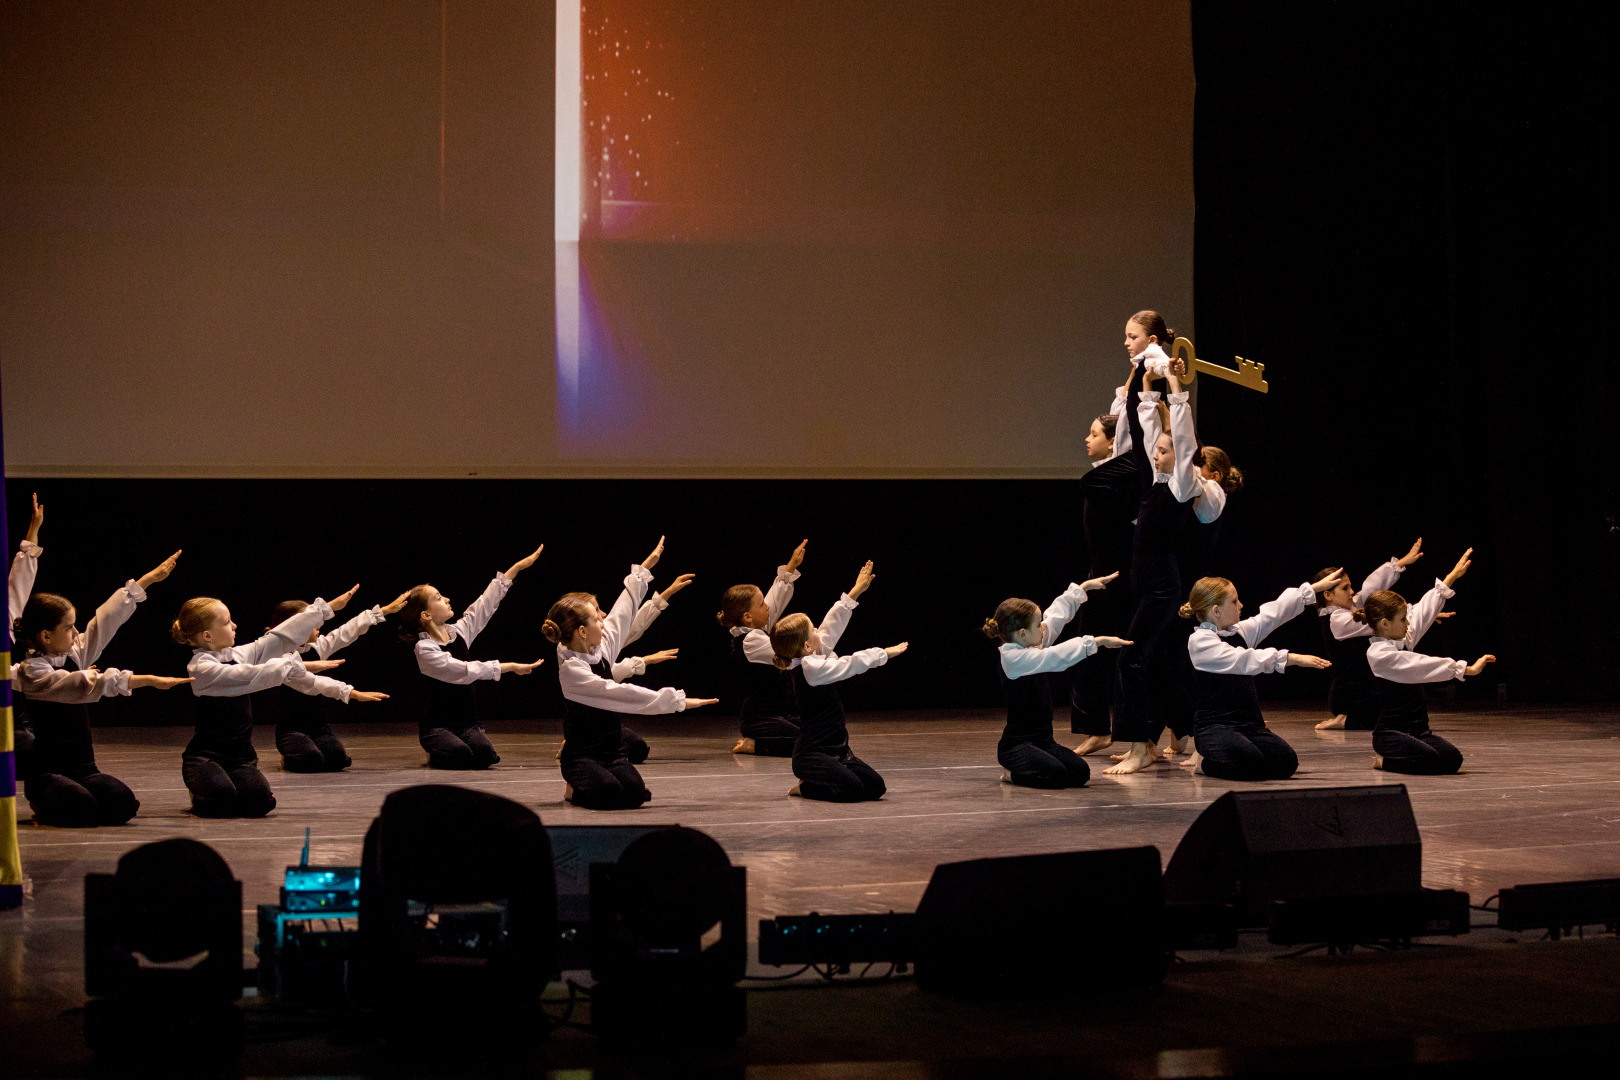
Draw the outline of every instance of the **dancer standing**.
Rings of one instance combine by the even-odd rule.
[[[1101,590],[1118,577],[1118,573],[1072,585],[1042,612],[1032,601],[1015,597],[1003,601],[981,630],[999,644],[1000,671],[1009,715],[997,749],[997,760],[1006,770],[1002,780],[1016,785],[1050,789],[1085,786],[1091,774],[1083,758],[1054,742],[1052,730],[1052,698],[1046,673],[1067,670],[1102,649],[1116,649],[1128,643],[1119,637],[1083,635],[1055,645],[1063,631],[1093,591]]]
[[[882,665],[907,650],[907,642],[886,648],[869,648],[843,658],[833,652],[864,592],[874,580],[873,563],[869,560],[860,570],[855,584],[833,605],[818,629],[800,612],[779,620],[770,636],[777,668],[792,673],[801,719],[800,732],[793,755],[792,772],[801,781],[789,794],[822,801],[851,802],[881,799],[887,788],[880,774],[854,755],[849,745],[846,717],[836,683]]]
[[[770,633],[791,600],[807,543],[805,539],[795,548],[788,562],[780,567],[768,593],[751,584],[734,585],[724,593],[717,619],[731,636],[731,656],[743,696],[739,716],[741,737],[731,752],[776,757],[790,757],[799,733],[799,720],[791,676],[774,665],[775,655],[770,644]]]
[[[44,509],[35,492],[32,496],[32,514],[28,529],[10,568],[8,582],[9,618],[14,621],[20,616],[30,596],[37,573],[37,561],[43,549],[37,544],[44,517]],[[25,700],[18,694],[13,695],[13,729],[14,763],[16,779],[26,781],[31,773],[31,754],[34,740]]]
[[[116,668],[100,669],[94,664],[118,630],[147,596],[147,588],[169,577],[181,552],[177,551],[139,579],[131,579],[99,607],[82,634],[76,629],[76,608],[65,598],[49,592],[32,593],[15,622],[15,640],[25,657],[14,673],[16,691],[27,699],[36,732],[25,791],[37,824],[72,827],[124,824],[136,815],[140,803],[127,785],[97,768],[90,725],[90,705],[105,697],[126,695],[139,688],[169,689],[192,679],[135,674]],[[30,559],[25,572],[30,579],[36,560]]]
[[[1329,661],[1310,655],[1259,647],[1265,638],[1278,626],[1300,614],[1316,594],[1338,582],[1337,576],[1287,590],[1248,619],[1241,619],[1242,605],[1235,588],[1226,578],[1204,577],[1195,584],[1179,615],[1198,622],[1188,644],[1197,687],[1193,739],[1196,751],[1187,766],[1218,779],[1250,781],[1288,778],[1298,769],[1298,759],[1292,748],[1265,725],[1254,681],[1254,675],[1282,671],[1289,666],[1322,669],[1331,666]]]
[[[564,742],[560,756],[565,800],[591,810],[637,809],[652,797],[625,748],[627,740],[622,715],[664,715],[719,702],[717,698],[689,698],[684,690],[669,688],[654,691],[622,681],[645,671],[648,665],[675,658],[677,649],[620,661],[621,648],[637,638],[659,609],[642,621],[643,599],[665,547],[663,536],[651,554],[624,579],[624,589],[605,616],[592,593],[568,593],[553,604],[541,629],[546,639],[557,645],[559,684],[565,701]]]
[[[1168,351],[1172,346],[1176,335],[1158,312],[1144,309],[1127,320],[1124,343],[1132,366],[1132,376],[1139,378],[1144,370],[1155,377],[1164,378],[1170,371],[1171,361]],[[1127,427],[1126,415],[1130,408],[1128,385],[1118,389],[1111,411],[1116,419],[1112,457],[1126,456],[1139,442],[1137,435]],[[1150,456],[1153,447],[1147,447]]]
[[[1374,767],[1393,772],[1420,775],[1456,774],[1464,758],[1456,747],[1431,731],[1422,685],[1480,675],[1497,657],[1488,653],[1469,665],[1464,661],[1415,653],[1415,646],[1433,624],[1445,601],[1455,594],[1452,587],[1471,565],[1472,547],[1464,553],[1450,572],[1409,609],[1401,595],[1388,590],[1373,592],[1355,613],[1356,620],[1370,627],[1373,636],[1366,653],[1369,669],[1376,680],[1381,709],[1373,735]]]
[[[1420,536],[1403,557],[1393,557],[1366,577],[1359,590],[1353,590],[1347,577],[1319,595],[1318,613],[1327,655],[1334,663],[1334,677],[1329,690],[1329,707],[1336,715],[1316,725],[1316,730],[1373,730],[1380,708],[1373,677],[1367,665],[1367,650],[1372,638],[1371,628],[1353,618],[1354,609],[1361,607],[1372,593],[1391,589],[1405,569],[1422,556]],[[1325,570],[1315,580],[1322,580],[1335,571]]]
[[[1113,449],[1118,432],[1116,415],[1106,414],[1093,419],[1086,438],[1086,451],[1094,466],[1080,479],[1083,527],[1087,551],[1088,574],[1094,579],[1123,574],[1129,582],[1134,522],[1142,497],[1133,456],[1114,456]],[[1073,750],[1080,757],[1105,749],[1112,743],[1111,712],[1120,653],[1110,650],[1097,654],[1093,662],[1071,669],[1070,690],[1071,732],[1087,736]],[[1092,637],[1123,635],[1133,614],[1128,584],[1093,597],[1078,613],[1082,632]]]
[[[331,708],[326,695],[305,693],[285,684],[255,693],[255,712],[275,718],[275,741],[285,772],[339,772],[352,764],[344,746],[332,730],[327,715]],[[297,652],[324,661],[375,626],[402,609],[409,594],[403,593],[386,606],[374,605],[325,635],[315,628]],[[386,700],[386,694],[357,691],[343,683],[336,683],[336,700],[347,703]],[[272,611],[271,626],[285,621],[310,606],[304,601],[284,601]]]
[[[487,769],[501,759],[481,725],[474,683],[485,680],[499,680],[503,674],[528,675],[545,661],[539,660],[530,663],[471,660],[469,648],[493,616],[518,573],[533,565],[543,550],[543,545],[493,578],[479,598],[466,608],[460,619],[450,622],[455,613],[449,599],[429,583],[408,590],[400,615],[400,634],[412,645],[419,672],[427,678],[428,708],[419,722],[419,741],[428,754],[428,767],[455,770]]]

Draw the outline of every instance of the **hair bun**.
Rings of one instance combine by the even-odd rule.
[[[553,644],[560,644],[561,636],[559,625],[552,619],[548,618],[543,621],[541,629],[542,634],[545,639]]]
[[[987,618],[981,628],[982,633],[989,638],[997,641],[1001,637],[999,625],[994,618]]]
[[[1194,617],[1194,611],[1190,603],[1183,603],[1179,609],[1178,614],[1180,618],[1190,620]]]
[[[1365,607],[1355,608],[1352,612],[1352,617],[1356,622],[1367,623],[1368,621]]]

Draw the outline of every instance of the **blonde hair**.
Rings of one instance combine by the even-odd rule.
[[[596,595],[584,592],[571,592],[563,596],[551,606],[541,628],[542,635],[551,643],[565,646],[587,622],[598,606]]]
[[[1195,620],[1200,623],[1205,622],[1211,609],[1235,594],[1236,590],[1230,580],[1220,577],[1204,577],[1197,580],[1191,590],[1188,601],[1179,608],[1180,618]]]
[[[1002,643],[1010,642],[1016,633],[1029,629],[1036,624],[1040,614],[1040,608],[1030,600],[1018,598],[1008,598],[999,604],[993,616],[985,621],[981,629],[986,636]]]
[[[780,670],[788,670],[793,660],[803,655],[812,627],[809,617],[801,613],[794,613],[779,620],[769,636],[774,654],[773,665]]]
[[[177,643],[183,645],[193,645],[196,637],[213,627],[217,617],[216,609],[223,606],[220,600],[210,597],[195,597],[186,601],[181,607],[170,628],[171,637]]]

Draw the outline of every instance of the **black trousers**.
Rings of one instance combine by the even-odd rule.
[[[182,773],[185,784],[192,795],[192,811],[200,817],[241,818],[254,818],[266,816],[277,805],[270,786],[255,762],[233,762],[225,764],[211,758],[187,756],[183,758]]]
[[[1375,728],[1381,709],[1381,702],[1374,686],[1364,679],[1347,677],[1333,679],[1329,693],[1329,706],[1335,715],[1346,715],[1346,730],[1368,731]]]
[[[1196,750],[1202,757],[1202,770],[1206,775],[1219,779],[1241,781],[1281,780],[1291,777],[1298,768],[1297,754],[1286,742],[1266,727],[1262,719],[1234,722],[1198,723],[1194,732]]]
[[[833,802],[855,802],[882,799],[887,785],[875,770],[846,750],[841,754],[813,750],[793,755],[792,772],[800,781],[800,793],[804,798]]]
[[[1101,649],[1097,653],[1070,669],[1071,733],[1093,736],[1109,736],[1112,731],[1112,708],[1121,650]],[[1126,589],[1109,595],[1121,583],[1117,581],[1111,588],[1089,594],[1087,603],[1080,609],[1081,632],[1093,636],[1102,635],[1126,636],[1132,613]]]
[[[621,725],[621,751],[631,764],[638,765],[645,762],[650,754],[650,746],[636,731]]]
[[[135,816],[140,804],[131,789],[121,781],[101,772],[92,766],[67,773],[42,773],[26,780],[25,794],[33,810],[34,821],[41,825],[76,828],[124,824]]]
[[[997,761],[1011,774],[1011,781],[1016,785],[1047,789],[1057,789],[1084,786],[1090,779],[1090,770],[1086,761],[1051,739],[1046,739],[1016,744],[1005,748],[998,747]]]
[[[1161,700],[1169,689],[1166,674],[1174,670],[1162,654],[1177,640],[1173,630],[1181,601],[1177,593],[1161,588],[1143,592],[1125,636],[1134,643],[1120,650],[1113,708],[1112,735],[1117,742],[1155,742],[1165,726]]]
[[[430,768],[457,770],[473,770],[486,769],[501,760],[480,724],[475,723],[461,730],[438,727],[419,732],[419,741],[428,754],[428,764]]]
[[[14,775],[17,780],[26,781],[31,774],[31,759],[35,737],[25,717],[22,723],[15,726],[13,734],[14,748]],[[18,700],[14,694],[13,702]],[[14,718],[18,715],[14,712]]]
[[[762,716],[750,716],[742,718],[740,725],[740,735],[754,740],[756,756],[791,757],[799,734],[799,726],[795,721],[784,717]]]
[[[318,729],[308,732],[277,727],[276,744],[285,771],[304,773],[338,772],[352,764],[344,746],[327,725],[321,725]]]
[[[1459,771],[1464,757],[1455,746],[1431,731],[1416,735],[1392,729],[1374,730],[1372,742],[1374,751],[1383,758],[1383,768],[1387,771],[1412,775],[1449,775]]]
[[[632,809],[640,807],[652,797],[635,765],[623,756],[608,763],[585,757],[562,760],[561,769],[564,779],[573,789],[573,804],[588,809],[603,810]]]

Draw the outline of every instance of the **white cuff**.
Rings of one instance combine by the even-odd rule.
[[[658,592],[654,592],[650,598],[650,602],[660,611],[666,610],[670,603]]]
[[[1443,579],[1436,578],[1435,583],[1435,588],[1443,599],[1449,599],[1455,596],[1455,591],[1444,583]]]
[[[125,590],[135,602],[139,603],[145,600],[147,596],[146,590],[140,585],[136,579],[129,579],[126,583]]]
[[[1184,391],[1167,395],[1166,400],[1169,404],[1176,405],[1185,404],[1188,400],[1190,392]]]
[[[31,558],[36,558],[43,553],[43,547],[36,543],[25,540],[23,540],[20,545],[19,551],[23,554]]]
[[[650,583],[654,576],[651,570],[640,564],[633,564],[631,569],[630,576],[643,583]]]

